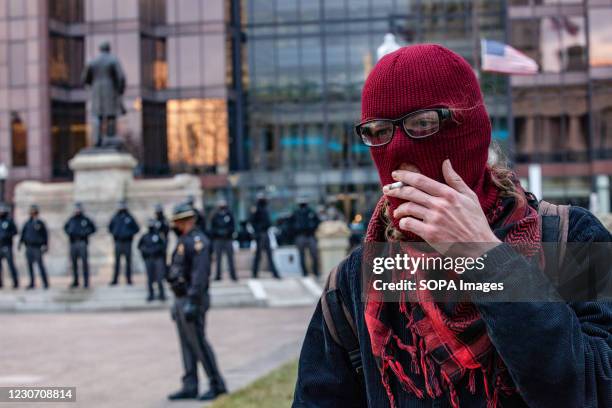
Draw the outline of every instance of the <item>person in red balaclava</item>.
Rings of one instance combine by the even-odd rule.
[[[472,302],[442,302],[424,289],[409,299],[402,293],[397,301],[385,302],[374,288],[370,275],[361,273],[375,242],[403,242],[399,250],[414,253],[407,243],[422,241],[432,249],[424,258],[436,256],[480,258],[485,268],[464,273],[460,278],[468,282],[486,282],[521,288],[527,299],[544,299],[537,290],[553,293],[541,268],[551,261],[544,258],[541,242],[612,242],[612,236],[590,212],[577,207],[556,207],[559,215],[551,218],[537,212],[546,206],[524,191],[511,170],[498,164],[490,168],[487,162],[492,129],[475,74],[466,60],[440,45],[422,44],[404,47],[383,57],[370,73],[363,88],[361,121],[356,127],[357,136],[369,147],[382,184],[382,195],[374,211],[363,246],[353,251],[332,273],[310,323],[301,352],[293,407],[488,407],[589,407],[608,406],[612,389],[612,304],[597,301],[563,302],[526,301],[518,302],[501,301],[494,292],[484,299],[474,295]],[[594,264],[585,256],[573,259],[576,276],[589,276]],[[427,278],[427,271],[416,268],[415,278]]]

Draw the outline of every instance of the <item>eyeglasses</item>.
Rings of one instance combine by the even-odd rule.
[[[428,137],[438,132],[442,123],[452,118],[451,111],[445,108],[438,108],[434,109],[426,109],[412,112],[398,119],[374,119],[363,122],[355,126],[355,133],[360,137],[364,144],[371,147],[382,146],[388,144],[392,139],[395,133],[396,127],[400,125],[408,136],[415,139],[419,139]]]

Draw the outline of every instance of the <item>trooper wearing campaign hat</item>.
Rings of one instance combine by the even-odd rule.
[[[34,264],[36,264],[39,270],[44,289],[48,289],[49,285],[47,275],[43,260],[43,254],[47,251],[48,243],[48,235],[46,225],[39,217],[39,206],[32,204],[29,211],[30,217],[22,228],[18,249],[20,250],[22,245],[26,245],[26,250],[25,254],[30,278],[30,283],[26,289],[35,289],[35,284]]]
[[[166,242],[164,237],[158,227],[157,220],[152,218],[148,222],[148,231],[142,235],[138,243],[138,247],[144,260],[147,274],[148,294],[147,301],[150,302],[155,299],[154,290],[154,284],[157,284],[159,293],[159,300],[165,301],[165,296],[163,282],[166,267],[165,263],[166,251]]]
[[[166,278],[175,296],[175,302],[172,309],[172,316],[176,323],[179,335],[185,373],[182,379],[182,389],[168,396],[170,400],[198,398],[198,378],[197,373],[198,361],[201,363],[209,379],[209,390],[200,396],[199,400],[212,400],[226,392],[225,384],[217,366],[214,353],[205,336],[205,317],[210,303],[208,291],[210,276],[210,242],[198,227],[196,223],[196,213],[192,205],[186,202],[175,206],[172,218],[173,228],[177,233],[178,240]]]
[[[108,229],[113,237],[115,245],[114,258],[114,272],[112,280],[110,283],[111,286],[117,285],[120,271],[120,261],[123,256],[125,262],[126,280],[128,285],[132,285],[132,245],[133,239],[140,229],[138,224],[135,219],[129,211],[126,200],[121,200],[118,204],[118,209],[109,224]]]
[[[217,209],[211,221],[211,233],[213,240],[213,247],[216,264],[216,273],[215,280],[221,280],[221,271],[223,254],[227,257],[230,277],[234,281],[238,281],[234,263],[233,236],[235,229],[234,219],[226,200],[222,199],[217,202]]]
[[[96,232],[96,227],[93,221],[84,214],[83,205],[78,202],[75,203],[73,215],[68,219],[64,226],[64,232],[69,236],[70,245],[69,249],[73,274],[73,281],[70,288],[77,288],[79,285],[78,262],[80,260],[82,264],[83,278],[83,287],[88,289],[89,285],[88,243],[89,237]]]
[[[14,264],[13,255],[13,239],[16,234],[17,236],[17,228],[10,214],[10,209],[8,205],[4,203],[0,203],[0,289],[3,285],[2,278],[2,260],[5,259],[11,275],[13,283],[13,288],[15,289],[19,287],[19,283],[18,274]]]
[[[295,243],[298,248],[301,268],[304,276],[308,275],[305,258],[307,249],[309,251],[313,274],[318,277],[319,275],[319,270],[318,266],[319,258],[316,238],[315,233],[320,223],[320,219],[313,209],[308,204],[308,200],[304,197],[299,197],[297,201],[298,207],[293,213],[290,219],[292,230],[295,235]]]

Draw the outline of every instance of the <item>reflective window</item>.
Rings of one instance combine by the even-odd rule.
[[[53,166],[52,170],[54,177],[69,177],[71,172],[68,166],[68,161],[81,149],[87,146],[87,129],[85,113],[85,103],[79,102],[67,102],[51,100],[51,145]]]
[[[594,8],[589,10],[590,48],[590,66],[597,67],[612,66],[612,24],[609,23],[612,21],[612,7],[607,8]]]
[[[165,39],[141,36],[141,67],[142,85],[150,89],[159,90],[167,88],[168,72],[166,54],[166,43]]]
[[[471,24],[472,2],[467,0],[437,0],[432,2],[403,0],[351,0],[299,1],[296,10],[295,1],[267,0],[247,0],[247,41],[249,82],[248,148],[254,168],[284,170],[307,169],[317,166],[340,168],[348,166],[372,166],[368,149],[352,136],[352,127],[358,114],[363,82],[376,62],[376,49],[382,43],[385,33],[394,30],[401,44],[419,41],[438,41],[472,60],[473,37]],[[480,6],[482,32],[495,38],[503,38],[503,10],[501,1],[492,1]],[[498,84],[490,81],[490,85],[500,94],[498,88],[505,89],[505,83]],[[496,104],[507,104],[506,99],[492,101]]]
[[[84,66],[84,39],[81,37],[67,37],[51,34],[49,40],[49,76],[51,84],[70,88],[81,87],[81,76]]]
[[[146,25],[155,25],[164,24],[166,21],[166,0],[139,0],[139,13],[140,21]]]
[[[169,164],[174,171],[186,171],[197,172],[216,171],[228,165],[228,147],[227,108],[225,99],[176,99],[167,101],[167,136],[168,160]]]
[[[66,23],[74,23],[83,22],[84,18],[84,11],[83,0],[48,0],[48,8],[49,18]]]
[[[142,135],[143,139],[142,143],[143,149],[143,169],[146,175],[154,175],[167,174],[169,170],[168,165],[167,132],[167,115],[165,103],[154,102],[146,100],[142,102],[142,114],[143,128]]]
[[[12,166],[17,167],[27,166],[28,161],[27,158],[27,149],[28,145],[27,136],[27,128],[21,116],[18,112],[11,112],[10,119],[11,141],[11,158]]]
[[[584,18],[580,17],[556,16],[546,17],[540,19],[540,34],[541,70],[544,72],[559,72],[584,70],[586,67],[586,36],[585,31]]]

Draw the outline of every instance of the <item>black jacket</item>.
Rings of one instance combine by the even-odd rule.
[[[24,225],[21,232],[20,242],[28,246],[40,247],[48,245],[48,235],[45,223],[42,220],[30,218]]]
[[[8,215],[0,218],[0,247],[12,246],[13,242],[13,238],[18,232],[15,224],[12,218]]]
[[[221,211],[217,211],[214,215],[211,221],[211,233],[213,238],[218,239],[231,239],[235,230],[234,219],[230,211],[228,210]]]
[[[132,215],[126,210],[119,210],[113,217],[108,227],[108,229],[111,234],[116,241],[131,241],[138,232],[140,228],[138,224]]]
[[[306,235],[310,236],[314,234],[317,228],[320,223],[320,219],[312,208],[307,206],[303,207],[300,207],[294,211],[291,217],[291,225],[293,233],[300,235]]]
[[[156,230],[150,230],[145,234],[143,234],[139,240],[138,244],[138,248],[142,254],[143,258],[165,257],[166,251],[166,243],[160,232]]]
[[[171,276],[180,276],[185,285],[185,296],[189,297],[193,303],[207,307],[209,303],[209,297],[208,292],[210,273],[210,242],[206,236],[196,227],[186,234],[180,236],[172,256],[169,274]]]
[[[513,397],[500,399],[503,407],[573,408],[610,407],[612,392],[612,303],[603,301],[589,302],[475,302],[494,346],[506,365],[518,391]],[[293,407],[388,407],[389,403],[372,352],[364,315],[364,304],[361,299],[361,246],[350,255],[339,272],[338,283],[343,300],[357,327],[367,394],[362,396],[347,353],[332,338],[323,319],[321,304],[317,306],[307,331],[301,354]],[[542,273],[503,243],[487,253],[487,271],[514,279],[521,281]],[[610,233],[591,213],[581,208],[571,206],[568,242],[611,242]],[[409,392],[399,392],[400,386],[394,378],[391,383],[397,397],[396,405],[401,408],[420,408],[438,406],[450,406],[446,400],[419,399]],[[475,396],[462,386],[457,388],[461,408],[484,407],[486,403],[483,387],[478,387]]]
[[[256,235],[259,235],[267,232],[267,231],[271,226],[271,221],[269,213],[266,207],[258,205],[252,212],[250,216],[249,221]]]
[[[155,228],[166,242],[167,243],[168,236],[170,229],[169,224],[167,220],[163,214],[159,215],[157,215],[155,219]]]
[[[71,243],[79,241],[83,241],[87,242],[89,236],[96,232],[96,227],[92,220],[88,217],[82,214],[80,214],[71,216],[64,226],[64,231],[69,237]]]

